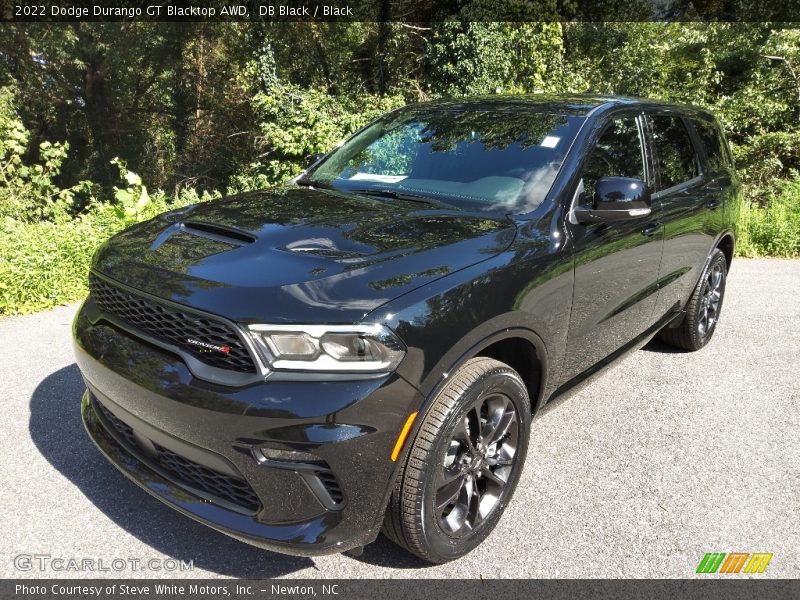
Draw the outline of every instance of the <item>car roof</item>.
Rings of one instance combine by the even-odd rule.
[[[409,105],[413,107],[448,110],[479,110],[508,108],[535,109],[540,111],[589,117],[622,106],[646,109],[670,109],[682,114],[699,114],[713,118],[708,112],[698,107],[641,98],[607,95],[577,94],[571,95],[527,94],[525,95],[492,95],[445,99]]]

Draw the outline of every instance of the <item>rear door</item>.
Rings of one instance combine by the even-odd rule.
[[[733,172],[731,159],[728,153],[727,144],[718,125],[711,120],[700,116],[689,120],[702,154],[701,159],[703,205],[706,209],[704,225],[709,237],[715,239],[726,227],[726,212],[737,189],[738,183]]]
[[[650,131],[656,167],[656,191],[652,200],[661,204],[664,229],[664,244],[663,255],[658,275],[659,291],[655,316],[659,318],[669,312],[683,307],[699,278],[713,240],[710,234],[707,220],[709,211],[716,210],[709,203],[707,192],[707,173],[703,172],[699,143],[685,118],[678,114],[666,112],[648,115],[647,122]]]
[[[574,292],[567,346],[567,359],[564,364],[564,380],[568,380],[590,368],[652,326],[657,287],[657,279],[662,249],[662,231],[659,224],[659,203],[653,202],[651,215],[637,220],[586,225],[568,223],[574,251]],[[602,128],[588,152],[581,171],[581,180],[573,202],[579,204],[590,204],[595,182],[601,177],[608,176],[631,177],[651,182],[652,168],[644,138],[644,125],[641,115],[632,112],[614,115]]]

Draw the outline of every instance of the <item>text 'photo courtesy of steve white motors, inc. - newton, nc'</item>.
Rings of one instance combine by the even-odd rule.
[[[217,17],[244,18],[252,17],[281,18],[354,17],[352,7],[345,5],[336,6],[320,4],[312,6],[293,6],[276,3],[268,3],[255,7],[233,4],[224,4],[207,6],[159,4],[150,4],[143,6],[105,6],[97,5],[83,6],[47,5],[15,5],[13,12],[15,17],[44,17],[69,19],[102,18],[126,18],[133,19],[145,17],[162,18],[200,18],[213,19]]]
[[[128,583],[102,583],[93,581],[87,582],[44,584],[31,584],[15,583],[13,592],[19,597],[29,596],[38,598],[51,596],[92,597],[102,598],[115,597],[125,597],[138,598],[152,596],[157,598],[167,596],[171,597],[208,598],[256,596],[281,597],[311,597],[338,596],[344,591],[339,583],[317,584],[297,584],[287,585],[276,583],[255,582],[229,583],[164,583],[160,582],[150,583],[139,581]]]

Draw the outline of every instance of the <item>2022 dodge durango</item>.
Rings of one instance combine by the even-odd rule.
[[[619,356],[658,335],[670,345],[696,351],[709,342],[718,324],[734,245],[740,191],[726,140],[714,118],[702,110],[632,99],[536,96],[479,98],[411,105],[370,123],[287,185],[175,210],[116,235],[96,251],[90,275],[90,295],[79,310],[73,326],[75,353],[88,388],[81,405],[87,432],[107,458],[139,486],[182,513],[243,541],[280,552],[308,555],[358,550],[383,533],[427,561],[444,562],[467,554],[491,532],[511,498],[524,466],[532,416],[550,399],[583,382]]]

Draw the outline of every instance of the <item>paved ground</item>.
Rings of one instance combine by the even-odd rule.
[[[0,577],[27,576],[13,568],[14,555],[45,554],[61,558],[130,559],[172,558],[192,561],[196,570],[183,576],[301,577],[689,577],[706,551],[774,552],[774,557],[764,576],[800,577],[800,295],[800,261],[737,261],[731,276],[722,320],[713,343],[698,354],[675,353],[656,343],[631,356],[588,388],[546,409],[534,423],[529,461],[512,505],[491,537],[468,557],[447,566],[429,567],[407,556],[382,538],[359,558],[335,556],[312,559],[288,557],[255,549],[203,527],[165,507],[129,483],[99,455],[83,431],[77,412],[82,385],[70,351],[69,330],[75,306],[0,322],[0,380],[5,391],[0,437],[0,509]],[[29,573],[35,576],[82,576],[78,573]],[[162,576],[162,572],[136,572],[137,577]]]

